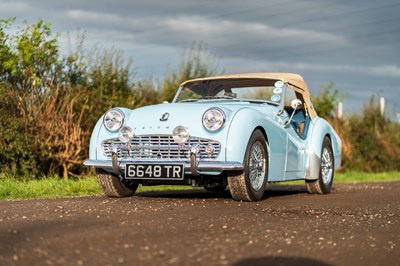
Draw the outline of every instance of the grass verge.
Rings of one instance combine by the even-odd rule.
[[[43,178],[35,180],[17,180],[9,176],[0,175],[0,200],[30,199],[39,198],[56,198],[72,196],[95,195],[101,194],[100,188],[95,177],[88,177],[88,178],[64,180],[57,177],[49,178]],[[356,172],[351,171],[344,173],[335,173],[335,183],[346,183],[371,182],[400,181],[400,172],[370,173]],[[153,186],[149,187],[143,186],[139,186],[138,192],[163,191],[173,190],[192,189],[188,186]],[[305,181],[295,181],[290,184],[301,184]]]
[[[78,179],[73,179],[65,180],[58,177],[35,179],[37,180],[17,180],[8,176],[0,176],[0,200],[32,199],[47,198],[57,198],[75,196],[95,195],[99,195],[102,193],[95,177],[90,177]],[[182,190],[190,189],[193,187],[185,186],[168,186],[164,185],[162,186],[139,186],[137,192],[165,191]]]
[[[334,182],[339,183],[347,183],[368,182],[375,182],[396,181],[400,181],[400,172],[394,172],[396,171],[391,172],[375,173],[367,173],[363,172],[347,171],[349,172],[341,173],[335,173]]]

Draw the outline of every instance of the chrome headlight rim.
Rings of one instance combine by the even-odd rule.
[[[211,107],[205,111],[202,117],[202,124],[205,129],[210,132],[215,132],[221,129],[224,125],[226,121],[226,115],[224,111],[220,108],[216,107]],[[210,127],[208,127],[205,123],[205,118],[208,113],[215,111],[220,115],[220,119],[222,119],[222,120],[216,128]]]
[[[103,124],[107,130],[108,130],[111,132],[116,132],[120,130],[123,126],[124,125],[125,115],[123,111],[118,108],[111,108],[105,112],[103,119]],[[113,113],[119,115],[119,118],[115,125],[110,127],[109,123],[106,121],[110,113]]]

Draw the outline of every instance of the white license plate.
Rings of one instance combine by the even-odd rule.
[[[127,164],[125,170],[125,178],[130,179],[146,179],[167,180],[182,180],[184,177],[184,168],[183,164],[145,164],[142,163],[138,164]]]

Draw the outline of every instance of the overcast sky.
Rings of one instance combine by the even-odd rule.
[[[321,88],[331,82],[335,82],[337,88],[348,95],[344,102],[345,112],[361,112],[364,103],[368,101],[372,95],[385,96],[387,109],[390,114],[400,113],[400,0],[394,0],[236,0],[214,1],[184,0],[120,0],[109,1],[101,0],[72,0],[68,1],[46,0],[0,0],[0,17],[5,19],[16,15],[18,24],[24,19],[33,24],[39,17],[52,23],[54,31],[61,33],[60,43],[67,54],[67,32],[74,37],[78,29],[86,32],[86,48],[96,43],[106,47],[114,47],[121,50],[126,57],[133,59],[134,70],[141,76],[162,77],[167,65],[174,66],[178,63],[183,50],[194,42],[201,42],[207,45],[210,52],[218,58],[218,68],[225,73],[254,72],[290,72],[302,74],[314,94]]]

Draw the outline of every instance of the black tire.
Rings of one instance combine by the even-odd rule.
[[[97,169],[96,171],[97,175],[97,179],[100,186],[104,194],[109,197],[128,197],[132,196],[135,192],[138,186],[138,183],[134,182],[125,183],[121,182],[119,178],[116,176],[103,170]]]
[[[330,193],[332,187],[334,176],[334,157],[331,143],[330,139],[326,136],[323,141],[321,152],[321,161],[319,173],[319,176],[317,180],[306,180],[307,189],[310,194],[326,194]]]
[[[233,199],[240,201],[257,201],[263,198],[268,177],[268,168],[269,158],[267,146],[265,138],[262,132],[256,129],[251,136],[246,149],[244,161],[244,170],[239,172],[232,172],[228,174],[228,181],[229,189]],[[257,162],[258,166],[253,165]]]

